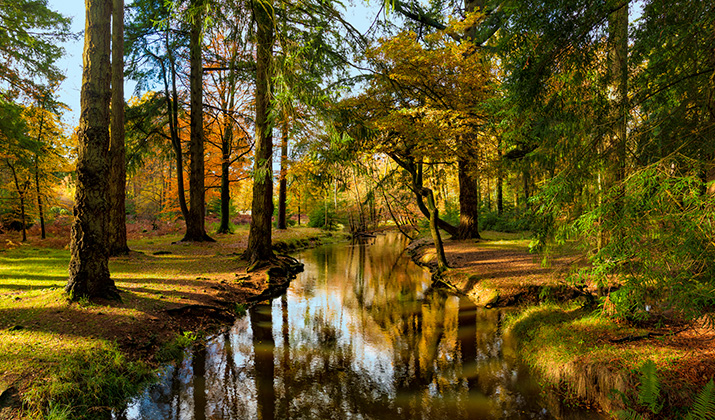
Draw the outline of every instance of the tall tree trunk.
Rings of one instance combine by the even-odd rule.
[[[27,188],[27,183],[25,183],[24,187],[21,187],[17,174],[16,170],[14,166],[9,159],[6,159],[6,164],[10,169],[13,176],[14,183],[18,194],[20,205],[21,215],[22,237],[22,242],[27,241],[26,226],[25,205],[24,201]]]
[[[183,167],[183,154],[181,142],[179,135],[178,102],[178,94],[176,78],[176,71],[173,54],[171,53],[172,47],[169,41],[169,31],[166,31],[164,40],[166,49],[168,50],[169,70],[162,66],[167,112],[169,116],[169,126],[171,142],[174,154],[177,176],[177,193],[180,209],[185,222],[189,219],[189,213],[185,195],[185,191]],[[167,77],[170,77],[170,81]]]
[[[205,218],[204,157],[203,109],[202,98],[203,93],[202,78],[202,45],[201,38],[203,17],[200,11],[203,0],[192,0],[191,6],[194,10],[193,20],[190,31],[190,151],[191,162],[190,160],[189,210],[186,222],[186,233],[182,241],[214,241],[205,233]]]
[[[288,162],[287,158],[289,135],[289,125],[288,116],[284,113],[283,123],[281,135],[281,153],[280,164],[279,187],[278,212],[277,229],[287,229],[286,218],[287,196],[287,168]]]
[[[108,244],[110,257],[129,253],[127,242],[125,201],[126,193],[125,135],[124,122],[124,40],[124,0],[113,0],[112,29],[112,76],[111,121],[109,155],[109,205]]]
[[[612,106],[612,125],[613,129],[611,141],[613,172],[613,187],[617,189],[617,196],[616,211],[619,212],[625,193],[624,183],[626,170],[626,158],[628,107],[628,62],[627,58],[628,52],[628,2],[617,10],[611,13],[608,18],[609,28],[609,74],[611,88],[614,94]],[[618,217],[617,213],[612,217]]]
[[[46,234],[44,212],[42,201],[42,196],[40,184],[39,169],[39,155],[35,153],[35,180],[36,192],[38,204],[38,213],[40,221],[41,233],[41,239],[46,239]]]
[[[502,147],[501,136],[498,137],[497,150],[498,161],[497,174],[497,214],[502,216],[503,210],[503,176],[501,166],[502,162]]]
[[[258,261],[264,261],[273,258],[271,221],[273,212],[272,139],[272,128],[269,116],[272,106],[270,83],[272,72],[272,48],[274,39],[273,26],[273,8],[270,0],[264,1],[254,0],[252,5],[257,26],[256,95],[256,113],[255,124],[256,128],[252,215],[247,248],[244,256],[252,264]]]
[[[458,176],[460,193],[459,197],[460,211],[460,216],[457,236],[456,239],[475,239],[480,238],[478,221],[479,219],[479,197],[478,184],[475,180],[475,176],[468,169],[469,164],[466,159],[460,158],[458,162]]]
[[[217,231],[217,233],[225,234],[230,233],[230,181],[229,177],[231,145],[233,134],[232,123],[228,117],[226,121],[221,145],[222,151],[221,174],[221,185],[220,189],[221,199],[221,216],[220,225]]]
[[[77,180],[73,222],[70,247],[69,279],[65,289],[70,295],[71,299],[78,299],[83,296],[119,298],[117,289],[110,277],[108,265],[109,255],[106,238],[106,229],[108,209],[108,199],[107,194],[108,174],[109,126],[110,121],[109,108],[111,94],[110,89],[110,45],[112,0],[86,0],[86,16],[81,97],[81,110],[78,133],[79,143],[77,163]]]
[[[45,239],[46,237],[44,214],[42,202],[42,197],[39,177],[39,153],[36,152],[34,157],[35,181],[36,191],[38,203],[38,212],[40,220],[41,230],[41,239]],[[37,140],[38,144],[42,144],[42,138],[44,126],[45,112],[45,98],[44,98],[40,105],[41,113],[38,131]]]
[[[530,175],[528,167],[527,169],[523,170],[523,181],[524,203],[524,207],[527,211],[530,207],[529,203],[530,193]]]

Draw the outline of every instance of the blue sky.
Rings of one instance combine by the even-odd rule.
[[[70,107],[71,111],[65,113],[62,120],[73,129],[78,124],[80,105],[80,94],[81,84],[83,39],[81,36],[79,40],[63,43],[67,54],[55,63],[67,75],[60,88],[59,99]],[[65,16],[72,18],[72,31],[77,33],[84,30],[85,16],[85,5],[83,0],[49,0],[48,4],[51,9],[58,11]],[[377,7],[381,2],[373,0],[369,7],[361,0],[354,0],[358,5],[348,6],[347,19],[359,28],[366,27],[374,18]],[[130,81],[125,81],[125,93],[128,99],[133,92],[136,83]],[[124,0],[129,5],[130,0]]]

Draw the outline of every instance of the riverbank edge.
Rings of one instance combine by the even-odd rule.
[[[167,363],[172,363],[172,359],[159,360],[154,356],[161,352],[177,355],[189,347],[200,343],[211,337],[228,331],[238,317],[243,316],[250,307],[281,295],[289,288],[290,283],[303,268],[299,262],[286,254],[327,244],[348,241],[351,236],[339,232],[321,231],[321,232],[287,240],[274,240],[273,247],[276,257],[270,264],[250,270],[245,266],[246,274],[236,273],[237,280],[242,283],[248,282],[261,285],[250,294],[238,298],[225,283],[205,278],[207,290],[221,289],[224,295],[222,299],[215,299],[210,292],[205,295],[212,305],[189,305],[164,311],[176,322],[169,324],[169,334],[150,343],[116,341],[103,343],[97,348],[97,353],[107,354],[109,358],[121,358],[121,375],[137,382],[119,391],[121,395],[101,395],[102,392],[116,392],[117,390],[94,389],[99,393],[96,398],[103,401],[128,401],[152,382]],[[42,394],[35,391],[38,386],[47,386],[52,376],[63,369],[94,369],[86,363],[93,363],[93,355],[85,361],[85,366],[70,366],[74,361],[68,361],[67,366],[45,366],[39,371],[8,383],[2,380],[0,392],[0,419],[23,419],[46,418],[49,409],[54,418],[89,418],[87,412],[97,414],[97,407],[82,407],[87,413],[76,412],[63,416],[61,402],[44,399]],[[79,377],[82,373],[64,372],[64,375]],[[117,371],[96,370],[112,376]],[[103,327],[109,330],[113,327],[110,323]],[[107,302],[97,301],[97,305],[101,306]],[[94,378],[100,384],[103,378]],[[151,376],[152,380],[147,381],[147,376]],[[118,405],[111,409],[120,409]],[[38,396],[44,400],[37,401]]]
[[[434,284],[444,287],[455,293],[469,298],[478,305],[486,308],[511,307],[519,309],[506,320],[505,333],[517,339],[522,359],[549,389],[569,404],[595,408],[611,418],[617,418],[619,412],[627,416],[636,413],[651,414],[639,401],[639,387],[642,380],[638,366],[653,358],[660,359],[657,367],[661,389],[660,411],[657,418],[681,418],[708,380],[707,373],[696,384],[683,378],[671,361],[656,351],[636,355],[637,360],[622,361],[610,353],[596,350],[605,341],[624,343],[667,335],[615,324],[595,314],[595,298],[586,288],[578,289],[566,285],[518,286],[503,290],[480,281],[480,274],[453,276],[448,272],[438,273],[433,241],[423,237],[410,242],[407,251],[414,262],[430,271]],[[602,319],[607,329],[616,328],[595,337],[573,335],[573,324],[585,320]],[[617,339],[609,338],[614,336],[622,337]]]

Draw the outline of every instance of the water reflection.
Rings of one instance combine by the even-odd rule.
[[[501,336],[502,311],[478,309],[467,300],[430,288],[429,276],[402,254],[405,242],[397,235],[385,235],[365,244],[330,246],[306,251],[298,256],[306,267],[283,297],[251,309],[248,315],[235,324],[229,334],[215,338],[203,349],[198,349],[178,367],[168,369],[160,384],[149,389],[118,418],[125,419],[425,419],[586,419],[599,417],[590,413],[563,413],[555,407],[544,408],[539,388],[516,361],[515,344]]]

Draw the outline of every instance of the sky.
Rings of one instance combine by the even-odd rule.
[[[83,36],[77,40],[63,43],[65,54],[56,64],[58,68],[65,72],[66,78],[61,85],[59,93],[59,100],[69,106],[72,110],[65,113],[62,118],[63,122],[69,125],[72,129],[78,125],[80,106],[80,95],[82,71],[82,64]],[[79,33],[84,30],[85,16],[85,5],[83,0],[49,0],[48,4],[51,9],[59,12],[65,16],[72,18],[72,32]],[[366,6],[361,0],[355,0],[356,5],[348,6],[347,17],[358,29],[367,28],[374,18],[377,9],[376,4],[380,5],[380,1],[373,0],[370,6]],[[130,80],[125,80],[125,94],[127,101],[133,93],[136,83]],[[129,4],[129,0],[124,1]]]

